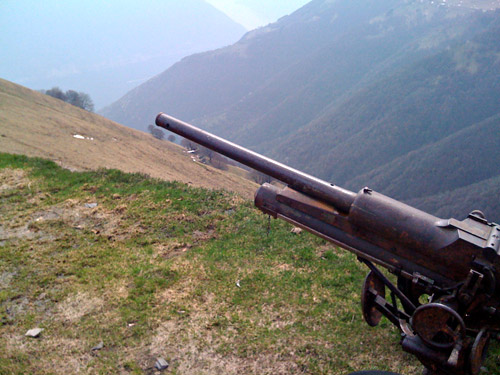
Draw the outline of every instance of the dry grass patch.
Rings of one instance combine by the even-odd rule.
[[[163,243],[158,243],[154,244],[154,252],[153,257],[155,262],[157,258],[170,259],[179,256],[186,253],[192,246],[192,245],[184,243],[179,242],[175,240],[171,241],[167,241]]]
[[[272,353],[263,353],[253,356],[241,356],[236,353],[219,353],[219,346],[231,346],[239,334],[236,330],[230,328],[222,335],[213,331],[211,327],[217,315],[208,306],[189,314],[189,327],[175,320],[165,322],[158,328],[150,346],[150,352],[159,355],[165,355],[169,357],[177,374],[204,374],[208,375],[223,374],[287,374],[298,373],[299,367],[293,358],[284,358],[282,354]]]
[[[29,178],[27,177],[28,173],[27,171],[20,169],[3,168],[5,169],[0,169],[0,193],[8,190],[19,189],[23,189],[28,186],[29,186],[30,182]]]
[[[95,296],[91,296],[88,292],[79,292],[76,294],[70,296],[63,301],[57,304],[55,318],[61,320],[69,322],[74,322],[79,320],[87,314],[96,313],[104,307],[105,303],[103,299]]]

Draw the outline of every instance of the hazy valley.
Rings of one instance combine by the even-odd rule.
[[[2,24],[3,36],[0,41],[5,57],[0,63],[0,77],[18,83],[36,90],[47,89],[57,86],[64,90],[72,89],[89,93],[98,109],[115,101],[131,89],[167,68],[181,58],[197,52],[205,51],[231,44],[238,40],[246,29],[203,0],[167,1],[152,0],[146,6],[138,1],[108,1],[104,4],[95,2],[63,2],[52,0],[31,4],[28,11],[25,3],[7,0],[0,3],[0,20]]]

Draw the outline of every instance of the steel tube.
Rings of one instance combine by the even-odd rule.
[[[337,210],[344,213],[348,213],[352,204],[357,196],[354,192],[344,189],[280,163],[214,135],[166,114],[160,113],[156,119],[156,125],[168,130],[241,163],[285,183],[292,188],[301,192],[329,203],[334,206]]]

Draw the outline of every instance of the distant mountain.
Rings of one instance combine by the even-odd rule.
[[[35,89],[49,89],[57,85],[65,90],[70,89],[87,92],[95,102],[96,108],[100,108],[118,99],[131,89],[162,71],[183,57],[195,53],[214,49],[234,43],[243,35],[245,29],[221,12],[202,0],[171,0],[131,1],[109,0],[104,2],[66,1],[53,0],[30,2],[3,0],[0,4],[0,23],[2,27],[0,42],[3,57],[0,61],[0,76]]]
[[[354,190],[366,185],[399,199],[409,201],[431,212],[463,217],[468,213],[469,206],[486,211],[489,218],[500,220],[500,187],[494,184],[500,174],[500,146],[500,10],[493,10],[499,3],[494,1],[468,2],[464,1],[390,0],[329,1],[315,0],[291,15],[271,25],[246,34],[238,43],[222,49],[188,57],[153,79],[135,89],[104,111],[104,115],[128,125],[139,127],[148,121],[152,122],[156,113],[162,111],[202,126],[218,134],[318,176]],[[449,202],[446,209],[428,202],[446,201],[442,195],[469,198]],[[474,205],[473,197],[482,180],[487,185]]]

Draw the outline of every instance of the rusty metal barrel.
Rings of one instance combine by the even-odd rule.
[[[179,135],[214,151],[285,183],[292,188],[310,196],[324,201],[332,205],[339,211],[344,213],[348,213],[357,195],[355,193],[332,184],[292,168],[221,138],[187,123],[165,114],[161,113],[156,117],[156,125]]]

